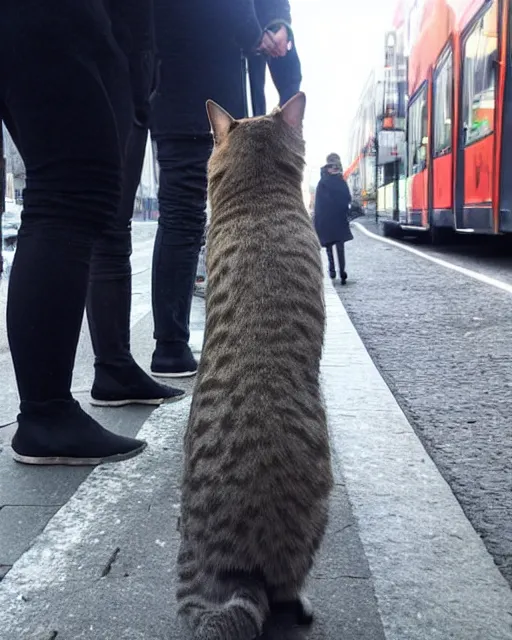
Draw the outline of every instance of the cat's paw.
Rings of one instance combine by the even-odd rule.
[[[300,595],[296,599],[287,601],[273,602],[271,606],[272,614],[285,615],[293,617],[296,623],[303,626],[310,625],[313,621],[313,607],[309,599],[304,595]]]
[[[314,616],[312,603],[307,596],[301,595],[296,602],[298,623],[302,625],[309,625],[313,622]]]

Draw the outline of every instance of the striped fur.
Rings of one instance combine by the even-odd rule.
[[[329,494],[332,483],[327,426],[319,388],[319,368],[324,330],[323,280],[319,244],[304,206],[301,190],[305,150],[301,132],[304,99],[301,93],[282,109],[264,118],[234,121],[215,105],[208,107],[217,142],[209,166],[209,186],[212,210],[207,259],[208,278],[205,339],[186,437],[181,519],[181,546],[178,562],[179,585],[177,594],[180,613],[186,616],[197,640],[251,640],[259,636],[270,610],[281,605],[293,605],[303,621],[311,621],[309,607],[301,592],[326,526]]]

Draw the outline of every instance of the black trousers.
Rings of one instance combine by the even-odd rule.
[[[279,105],[282,106],[300,90],[302,78],[300,60],[295,45],[285,56],[281,58],[267,58],[266,56],[253,54],[248,57],[249,74],[253,112],[255,116],[266,115],[267,109],[265,91],[266,68],[268,64],[272,79],[279,94]]]
[[[72,372],[87,293],[91,260],[97,242],[114,229],[120,202],[124,154],[134,118],[128,64],[111,31],[110,21],[101,0],[77,3],[72,0],[44,2],[40,0],[5,0],[0,6],[0,116],[6,124],[26,164],[26,190],[17,250],[10,278],[7,317],[9,341],[21,399],[21,412],[52,408],[52,401],[71,400]]]
[[[152,278],[152,293],[156,346],[157,352],[160,348],[165,353],[166,345],[172,349],[177,343],[187,344],[189,339],[189,319],[198,258],[202,242],[206,219],[207,164],[212,148],[211,135],[200,136],[156,138],[157,150],[160,168],[159,189],[159,202],[160,214],[154,250]]]
[[[329,270],[331,274],[336,273],[336,268],[335,261],[333,253],[333,247],[336,247],[336,251],[338,259],[339,271],[339,275],[342,276],[345,272],[345,255],[344,242],[340,242],[336,243],[332,243],[325,246],[329,264]]]
[[[132,277],[130,257],[132,253],[131,222],[133,215],[135,197],[140,180],[147,142],[148,128],[136,123],[132,128],[126,153],[121,200],[112,225],[94,244],[91,260],[90,276],[87,301],[87,314],[93,347],[96,358],[95,362],[96,366],[109,365],[121,366],[133,363],[130,347],[130,322],[132,291]]]

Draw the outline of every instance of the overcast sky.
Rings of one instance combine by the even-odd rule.
[[[305,131],[307,146],[308,167],[312,183],[317,181],[319,169],[327,154],[332,151],[340,153],[344,163],[348,165],[348,144],[350,127],[364,83],[375,63],[383,61],[384,33],[391,23],[396,4],[395,0],[290,0],[293,24],[303,71],[303,88],[308,98]],[[278,102],[270,80],[268,90],[269,107]]]

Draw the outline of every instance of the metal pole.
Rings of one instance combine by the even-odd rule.
[[[378,130],[378,118],[376,123],[375,142],[375,186],[374,184],[375,192],[375,221],[377,225],[379,218],[378,207],[378,185],[379,167],[378,163],[379,153]]]
[[[1,119],[0,121],[0,276],[3,272],[3,249],[2,220],[5,209],[6,183],[6,166],[4,154],[4,148],[3,127]]]
[[[255,114],[253,112],[252,97],[251,92],[249,70],[248,65],[248,61],[246,57],[242,51],[241,54],[241,73],[242,89],[244,105],[244,117],[251,117]]]
[[[394,165],[394,199],[393,220],[399,222],[399,209],[400,211],[399,202],[399,187],[400,165],[400,159],[396,159]]]

